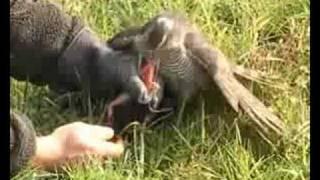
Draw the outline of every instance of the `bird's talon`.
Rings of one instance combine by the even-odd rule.
[[[152,97],[146,92],[148,91],[144,91],[143,94],[142,92],[138,99],[138,102],[142,104],[148,104],[152,99]]]

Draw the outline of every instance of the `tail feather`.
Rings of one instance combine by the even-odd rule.
[[[249,80],[256,81],[267,81],[267,78],[265,78],[265,73],[259,72],[251,69],[245,68],[241,66],[237,65],[233,65],[232,68],[233,73],[237,75],[245,78]]]
[[[239,82],[233,76],[229,76],[223,75],[224,76],[215,75],[214,80],[215,82],[221,90],[227,101],[228,101],[235,111],[239,112],[239,108],[243,110],[244,112],[248,114],[258,128],[263,131],[264,134],[270,134],[270,131],[272,131],[278,135],[282,135],[284,127],[284,125],[280,119],[269,110],[267,108],[262,102],[258,99],[247,89]]]
[[[230,83],[233,82],[229,80],[225,80],[226,77],[223,77],[215,76],[215,81],[218,86],[223,93],[223,94],[226,98],[227,101],[232,108],[237,112],[239,112],[239,103],[240,103],[236,93],[235,94],[235,89],[233,88],[233,84]]]
[[[271,132],[278,136],[282,136],[284,128],[283,122],[275,115],[257,98],[247,89],[235,78],[234,74],[239,74],[245,77],[249,77],[252,79],[260,79],[259,74],[239,67],[230,65],[223,54],[218,50],[211,48],[193,48],[192,52],[194,60],[202,66],[207,72],[214,82],[219,88],[227,101],[236,112],[239,112],[239,109],[243,110],[250,117],[254,124],[258,129],[259,134],[265,134],[268,138]]]

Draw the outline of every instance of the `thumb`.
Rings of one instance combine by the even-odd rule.
[[[122,140],[118,140],[117,142],[104,141],[100,141],[96,140],[98,141],[91,141],[90,144],[88,144],[89,149],[91,149],[91,153],[97,155],[108,157],[118,157],[123,153],[124,149],[124,145]]]
[[[114,135],[114,130],[108,127],[101,126],[97,125],[90,125],[91,136],[92,135],[93,135],[95,139],[100,140],[107,140],[111,139]]]

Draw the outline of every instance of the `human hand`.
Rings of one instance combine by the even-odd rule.
[[[94,156],[100,159],[107,157],[111,158],[114,157],[119,157],[123,153],[124,149],[123,143],[121,139],[115,140],[115,142],[109,140],[114,137],[114,132],[111,128],[95,125],[91,125],[86,123],[80,122],[69,123],[58,128],[51,134],[47,136],[37,138],[37,149],[36,154],[33,160],[33,165],[41,168],[48,169],[61,166],[82,160],[86,157],[90,156]]]

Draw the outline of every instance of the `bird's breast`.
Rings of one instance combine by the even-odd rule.
[[[169,50],[164,50],[156,52],[156,58],[160,58],[160,74],[164,79],[169,86],[176,91],[181,93],[181,91],[188,92],[187,95],[192,94],[196,91],[202,88],[204,79],[203,72],[199,67],[188,55],[183,49],[171,49]]]

